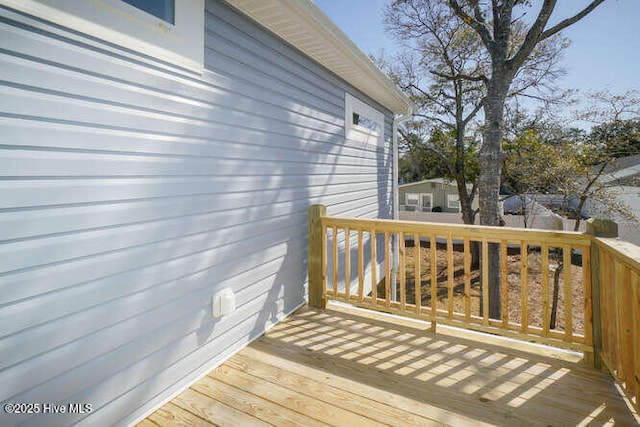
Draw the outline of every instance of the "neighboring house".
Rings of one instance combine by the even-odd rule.
[[[2,79],[0,153],[2,175],[0,209],[0,402],[40,404],[38,413],[0,414],[0,425],[122,425],[137,421],[306,302],[307,208],[322,202],[332,215],[391,218],[393,213],[395,117],[410,113],[409,101],[310,0],[191,0],[185,1],[57,0],[1,0]],[[224,288],[232,311],[223,317],[212,317],[212,297]],[[43,414],[43,404],[64,405],[65,413]]]
[[[632,212],[640,219],[640,154],[616,159],[609,165],[608,165],[600,179],[600,182],[609,187],[612,193],[616,195],[619,200],[629,207]],[[607,207],[598,209],[595,203],[587,207],[595,209],[595,213],[607,213]]]
[[[640,220],[640,154],[616,159],[607,166],[599,180],[620,203],[629,208],[630,213]],[[547,229],[554,226],[552,217],[540,210],[540,204],[569,218],[575,218],[576,211],[580,201],[577,197],[573,196],[568,197],[560,194],[527,194],[505,198],[503,204],[508,224],[513,222],[509,214],[520,215],[523,211],[523,200],[527,201],[527,206],[537,206],[534,211],[528,210],[527,220],[533,222],[533,227]],[[581,219],[585,220],[593,216],[610,218],[617,223],[620,239],[640,246],[640,229],[638,222],[611,211],[611,206],[594,199],[587,199],[581,211]],[[564,218],[564,230],[573,230],[575,220]],[[599,170],[600,166],[594,166],[594,173]],[[585,226],[583,220],[581,229]]]
[[[455,181],[451,181],[441,178],[435,178],[416,182],[399,185],[399,202],[401,211],[435,212],[456,213],[460,212],[460,206],[457,185]],[[478,208],[477,196],[472,205],[474,209]]]
[[[640,154],[616,159],[609,165],[605,169],[604,173],[600,180],[608,185],[631,186],[640,187]]]
[[[618,225],[618,232],[620,239],[633,243],[640,247],[640,186],[612,185],[609,189],[619,202],[624,204],[635,217],[635,220],[627,218],[619,214],[612,214],[609,207],[594,200],[588,200],[585,206],[586,210],[595,216],[603,216],[613,219]]]

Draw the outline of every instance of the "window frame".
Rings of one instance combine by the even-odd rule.
[[[420,210],[424,212],[424,209],[423,198],[428,196],[430,202],[429,204],[428,213],[429,211],[430,213],[433,208],[433,193],[420,193],[420,200],[419,204]]]
[[[459,197],[459,195],[451,194],[447,194],[447,208],[450,209],[457,209],[459,213],[461,208]],[[454,202],[455,206],[451,206]]]
[[[177,8],[176,1],[178,0],[162,0],[162,2],[170,1],[173,3],[172,20],[173,21],[169,21],[160,17],[160,16],[153,14],[153,13],[146,10],[141,7],[137,6],[131,2],[135,0],[120,0],[125,3],[130,5],[144,12],[156,17],[156,18],[161,20],[171,25],[175,25],[175,12]],[[157,2],[159,1],[157,0],[151,0]]]
[[[378,145],[382,145],[384,140],[385,120],[384,114],[347,92],[345,94],[345,138],[348,140],[353,140]],[[354,113],[366,118],[377,124],[380,130],[376,131],[367,127],[361,126],[353,123],[353,119]]]
[[[420,205],[420,194],[418,193],[405,193],[405,204],[406,206],[410,206],[419,207]],[[409,200],[411,196],[415,196],[416,200],[416,203],[410,203]]]
[[[176,0],[174,14],[175,25],[121,0],[3,0],[3,4],[11,8],[87,35],[188,70],[201,74],[204,68],[204,0]]]

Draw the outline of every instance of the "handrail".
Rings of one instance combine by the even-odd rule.
[[[590,245],[591,237],[583,233],[566,231],[556,231],[487,226],[453,224],[431,223],[415,221],[410,221],[379,219],[355,218],[323,217],[323,223],[327,226],[349,226],[353,228],[361,228],[383,230],[388,230],[392,232],[423,232],[427,230],[441,234],[452,233],[456,235],[462,235],[479,240],[485,238],[490,242],[499,243],[502,239],[517,240],[525,239],[542,243],[557,243],[558,240],[575,245]]]
[[[591,319],[591,291],[589,286],[590,268],[589,258],[591,237],[581,233],[480,226],[372,219],[328,217],[324,212],[313,221],[321,228],[314,231],[314,247],[310,246],[310,259],[322,260],[314,275],[310,275],[310,293],[322,295],[323,305],[329,299],[339,300],[373,309],[429,320],[435,328],[436,323],[448,324],[585,351],[589,353],[593,351],[590,321],[585,321],[583,330],[578,330],[573,314],[575,288],[580,286],[571,268],[566,268],[559,277],[562,287],[557,298],[553,297],[553,274],[550,264],[550,254],[556,255],[559,264],[572,266],[573,253],[581,253],[586,261],[582,267],[582,275],[578,281],[586,286],[578,292],[585,296],[579,302],[587,319]],[[472,312],[471,305],[489,307],[488,263],[483,263],[479,293],[475,301],[471,294],[471,247],[475,242],[481,245],[482,257],[488,260],[490,244],[500,245],[501,295],[500,303],[502,314],[500,318],[490,318],[487,310]],[[509,315],[510,299],[508,253],[517,252],[528,254],[532,248],[540,252],[540,290],[524,282],[517,305],[525,315],[514,321]],[[564,330],[550,328],[552,308],[560,299],[565,303],[557,309],[564,315],[560,318]],[[541,313],[533,312],[529,300],[534,290],[542,295]],[[390,241],[397,241],[399,267],[393,271]],[[526,255],[519,270],[521,277],[532,278]],[[413,271],[407,271],[407,257],[418,259],[426,257],[425,263],[413,262]],[[432,267],[437,264],[438,255],[444,257],[442,272]],[[414,278],[412,290],[407,288],[407,273]],[[460,287],[456,285],[455,269],[463,279]],[[543,318],[539,324],[529,321],[529,316]],[[315,206],[310,209],[310,218],[319,214]],[[423,253],[420,242],[428,243],[428,251]],[[352,264],[354,259],[359,260],[357,271]],[[406,242],[413,242],[413,249],[406,248]],[[454,259],[463,258],[458,268]],[[457,245],[462,247],[461,255],[458,249],[453,249]],[[454,304],[454,299],[462,300],[460,304]],[[366,259],[365,266],[361,265],[362,259]],[[396,296],[391,294],[397,286]]]
[[[338,300],[367,308],[430,321],[434,330],[438,323],[446,324],[579,350],[598,367],[602,363],[611,372],[636,408],[640,410],[640,247],[616,240],[596,237],[604,227],[614,224],[607,220],[590,220],[585,234],[581,233],[391,220],[328,217],[324,206],[315,205],[309,208],[309,304],[315,307],[325,307],[328,299]],[[480,258],[487,260],[490,253],[497,253],[501,275],[500,290],[501,318],[490,318],[486,309],[474,314],[471,306],[476,303],[485,308],[489,306],[489,262],[481,262],[479,295],[472,295],[471,247],[476,243],[480,245]],[[519,321],[511,318],[508,312],[515,291],[518,297]],[[562,330],[553,329],[551,316],[555,306],[561,313]],[[513,290],[507,276],[519,273],[519,289]],[[398,263],[397,267],[392,265],[392,244],[395,240]],[[516,273],[509,261],[510,256],[520,263]],[[576,302],[582,310],[576,318],[573,313]],[[552,271],[551,257],[556,256],[556,272]],[[542,318],[538,325],[530,321],[530,316]],[[488,251],[492,244],[500,246],[497,252]],[[581,321],[584,325],[581,332],[576,324]]]

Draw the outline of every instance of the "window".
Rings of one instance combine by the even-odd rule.
[[[91,36],[146,55],[200,74],[203,69],[204,47],[204,0],[22,0],[3,0],[3,4],[9,7]]]
[[[447,195],[447,207],[450,209],[455,209],[460,210],[460,207],[459,196],[450,194],[451,195]]]
[[[121,0],[133,6],[159,18],[164,21],[174,25],[175,21],[175,0]]]
[[[361,127],[368,129],[372,134],[378,135],[381,131],[380,127],[381,127],[379,123],[368,117],[358,113],[353,112],[352,117],[352,124]]]
[[[433,201],[433,195],[430,193],[421,193],[420,195],[421,205],[420,203],[421,210],[425,212],[429,212],[432,210],[433,204],[432,199]]]
[[[409,193],[405,194],[405,204],[411,206],[418,206],[419,196],[420,195],[412,193]]]
[[[345,135],[346,139],[354,140],[369,143],[382,145],[384,133],[384,115],[375,109],[349,94],[345,93]]]

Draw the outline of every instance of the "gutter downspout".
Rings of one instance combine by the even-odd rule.
[[[414,108],[412,105],[408,105],[407,113],[394,117],[392,128],[392,148],[393,154],[392,177],[393,183],[392,187],[393,197],[393,220],[399,220],[399,194],[398,179],[399,175],[398,170],[399,158],[398,135],[398,126],[399,124],[412,118]],[[392,300],[395,301],[397,293],[396,282],[399,259],[399,246],[398,237],[394,235],[392,242],[392,253],[391,290]]]

